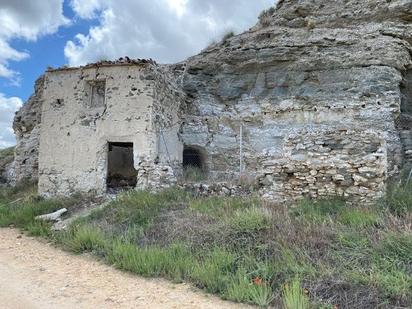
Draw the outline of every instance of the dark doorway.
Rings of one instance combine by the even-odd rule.
[[[206,174],[205,154],[201,149],[194,147],[185,146],[183,152],[183,174],[186,181],[202,181],[206,180],[207,175]]]
[[[121,188],[134,188],[137,183],[137,172],[134,168],[133,149],[133,143],[125,143],[109,142],[108,147],[108,166],[107,183],[107,187],[112,189]]]
[[[204,157],[199,149],[198,149],[191,147],[187,147],[185,146],[183,153],[183,167],[186,168],[198,168],[202,170],[204,169]]]

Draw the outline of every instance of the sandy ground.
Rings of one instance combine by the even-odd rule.
[[[118,271],[88,256],[78,256],[62,251],[43,241],[20,234],[17,230],[7,229],[0,229],[0,307],[6,309],[57,308],[61,309],[70,308],[189,308],[252,308],[237,304],[225,302],[213,296],[209,296],[186,285],[182,284],[176,285],[161,279],[146,279]]]

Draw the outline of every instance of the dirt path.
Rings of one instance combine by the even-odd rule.
[[[17,230],[5,229],[0,229],[0,307],[9,309],[54,308],[152,308],[248,308],[240,305],[222,301],[215,297],[206,295],[183,284],[176,285],[160,279],[145,279],[118,271],[87,256],[77,256],[64,252],[36,239],[22,235]]]

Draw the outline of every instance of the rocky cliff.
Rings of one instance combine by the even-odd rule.
[[[18,183],[23,180],[38,180],[38,161],[39,139],[39,135],[41,119],[41,109],[43,97],[42,96],[44,84],[44,79],[42,75],[35,83],[35,92],[15,115],[13,126],[17,142],[15,150],[15,179]]]
[[[182,130],[184,143],[202,146],[209,155],[208,163],[211,174],[221,178],[228,173],[239,172],[239,127],[243,126],[245,173],[257,179],[261,192],[271,199],[288,199],[306,195],[314,197],[336,193],[363,199],[373,199],[382,196],[387,178],[398,173],[410,147],[410,126],[405,126],[407,107],[410,103],[412,34],[412,1],[360,0],[343,1],[331,0],[279,1],[277,8],[263,12],[257,25],[248,31],[211,46],[201,53],[176,66],[176,72],[181,75],[184,89],[191,99]],[[403,115],[404,123],[401,129],[401,101],[404,102]],[[405,144],[401,143],[400,130]]]

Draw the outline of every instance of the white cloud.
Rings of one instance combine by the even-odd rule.
[[[4,77],[15,81],[18,77],[18,73],[9,68],[9,61],[20,61],[30,57],[26,51],[19,51],[13,48],[10,44],[10,40],[17,38],[34,41],[40,36],[55,33],[61,25],[66,25],[70,21],[63,16],[63,0],[0,0],[0,77]]]
[[[221,38],[225,32],[232,30],[239,32],[245,30],[256,23],[258,14],[264,9],[274,5],[274,0],[149,0],[124,0],[120,2],[113,0],[94,0],[90,1],[72,0],[71,5],[78,17],[87,19],[98,18],[100,25],[90,28],[88,34],[77,34],[73,40],[66,43],[65,53],[70,65],[79,65],[104,59],[112,59],[124,56],[139,58],[152,58],[163,63],[167,63],[179,61],[197,53],[212,41]]]
[[[95,13],[101,8],[100,1],[101,0],[86,0],[88,1],[82,0],[71,0],[71,5],[73,9],[79,17],[86,19],[90,19],[96,17]]]
[[[23,103],[21,99],[17,97],[11,97],[7,98],[4,94],[0,93],[0,149],[12,146],[15,144],[15,136],[11,125],[14,117],[15,112],[21,107]]]

